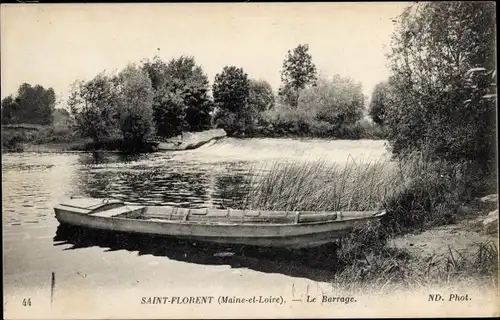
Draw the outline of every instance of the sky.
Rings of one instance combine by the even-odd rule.
[[[25,82],[54,88],[59,100],[59,107],[63,107],[71,86],[75,80],[89,80],[103,70],[120,70],[130,63],[139,63],[143,59],[157,55],[165,61],[184,55],[192,56],[203,69],[212,84],[215,76],[224,66],[231,65],[243,68],[250,78],[267,80],[276,91],[280,84],[280,74],[283,61],[288,51],[301,44],[308,44],[310,53],[318,70],[323,76],[330,77],[336,74],[350,77],[362,83],[365,95],[370,96],[376,83],[386,80],[389,74],[386,56],[394,26],[392,19],[400,14],[408,4],[404,2],[358,3],[289,3],[253,4],[249,3],[175,4],[19,4],[1,5],[1,97],[16,93],[19,85]]]

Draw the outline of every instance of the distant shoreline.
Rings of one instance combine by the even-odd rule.
[[[2,153],[30,152],[33,153],[87,153],[91,152],[110,153],[139,153],[170,152],[192,150],[196,149],[210,142],[222,139],[229,136],[223,129],[211,129],[198,132],[186,132],[173,138],[167,138],[155,137],[142,146],[130,146],[120,137],[111,137],[98,143],[94,143],[91,139],[85,138],[75,137],[71,131],[57,131],[57,129],[51,126],[34,125],[26,124],[21,124],[17,125],[2,125]],[[230,137],[237,139],[288,139],[300,141],[319,140],[325,141],[346,140],[371,140],[375,141],[386,140],[374,137],[361,139],[347,139],[343,138],[307,136],[290,134],[277,134],[263,135],[265,134],[245,135],[235,134]],[[10,139],[11,143],[6,143]]]
[[[211,141],[221,139],[226,137],[226,132],[221,129],[214,129],[197,132],[188,132],[173,138],[160,140],[160,138],[154,139],[141,146],[130,146],[120,138],[110,138],[97,144],[93,143],[90,139],[75,139],[75,141],[45,142],[39,142],[40,136],[45,135],[34,126],[15,126],[6,127],[18,133],[27,130],[36,132],[35,136],[31,138],[27,137],[17,142],[7,149],[2,143],[2,153],[16,153],[23,152],[46,153],[83,153],[94,152],[117,153],[129,152],[144,153],[171,151],[180,151],[196,149]],[[2,130],[2,136],[6,132]]]

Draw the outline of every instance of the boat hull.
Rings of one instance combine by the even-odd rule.
[[[208,242],[231,245],[241,245],[295,249],[314,247],[333,242],[344,236],[355,227],[368,221],[379,217],[380,215],[370,215],[365,217],[335,221],[329,221],[298,224],[264,224],[213,223],[185,221],[173,221],[157,219],[133,219],[121,217],[108,217],[96,215],[89,213],[60,207],[55,209],[55,214],[58,221],[64,224],[102,230],[149,235],[172,237],[194,241]]]

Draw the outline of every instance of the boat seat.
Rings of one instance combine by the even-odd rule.
[[[94,216],[103,217],[113,217],[118,216],[124,214],[130,213],[134,211],[140,210],[144,207],[134,207],[122,206],[120,207],[108,210],[95,212],[93,214],[91,211],[90,215]]]
[[[259,210],[249,210],[245,211],[245,216],[250,217],[257,217],[261,215],[261,211]]]
[[[335,212],[319,212],[303,211],[305,212],[300,212],[298,219],[298,223],[318,222],[325,221],[332,221],[337,219],[339,215]]]
[[[211,217],[227,217],[229,213],[230,212],[226,209],[211,209],[208,215],[206,216]]]
[[[259,216],[270,218],[282,218],[287,217],[290,215],[295,215],[295,212],[293,211],[261,211],[261,215]]]

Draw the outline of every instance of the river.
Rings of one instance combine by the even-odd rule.
[[[291,282],[300,279],[321,283],[328,283],[331,272],[322,268],[316,268],[272,255],[243,256],[233,252],[207,252],[179,242],[165,243],[152,239],[147,240],[134,238],[118,239],[100,234],[66,234],[60,230],[53,213],[53,207],[62,200],[71,196],[114,197],[132,202],[187,207],[237,207],[241,200],[240,187],[254,174],[265,171],[266,165],[272,162],[324,160],[339,163],[351,160],[359,161],[388,159],[383,141],[360,140],[354,141],[343,141],[276,139],[238,139],[226,138],[203,146],[195,150],[137,155],[124,155],[113,153],[104,153],[97,156],[84,153],[12,153],[2,155],[2,187],[4,255],[4,295],[12,310],[21,310],[24,299],[30,298],[34,305],[47,306],[51,284],[51,273],[55,275],[56,293],[52,292],[52,299],[59,297],[59,305],[69,306],[77,300],[60,298],[64,293],[79,287],[78,292],[100,292],[129,290],[132,295],[141,290],[176,287],[176,294],[196,288],[214,289],[222,287],[229,292],[262,288],[270,285],[277,289],[289,286]],[[30,318],[31,313],[22,316]]]

